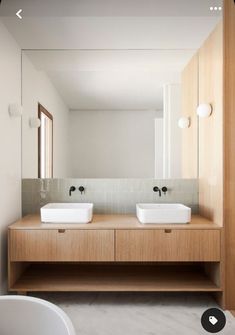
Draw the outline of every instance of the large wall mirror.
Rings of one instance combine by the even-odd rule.
[[[39,166],[43,153],[39,152],[39,127],[45,126],[41,118],[41,125],[37,119],[39,105],[53,117],[53,137],[44,135],[44,165],[50,162],[49,175],[58,178],[167,178],[196,178],[198,174],[198,122],[196,112],[198,101],[198,73],[200,65],[197,51],[220,20],[218,16],[208,18],[197,16],[190,21],[189,17],[185,18],[193,26],[185,31],[185,24],[179,24],[179,18],[161,17],[161,27],[172,27],[157,34],[159,39],[155,43],[153,48],[137,49],[132,48],[96,50],[83,49],[77,50],[23,50],[22,55],[22,96],[24,113],[22,122],[23,164],[23,178],[37,178],[41,176]],[[143,39],[149,36],[139,36]]]

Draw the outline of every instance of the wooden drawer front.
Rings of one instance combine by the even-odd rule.
[[[220,231],[216,230],[138,230],[116,230],[116,260],[119,261],[220,261]]]
[[[110,230],[41,230],[12,230],[10,233],[10,260],[13,261],[114,261],[114,231]]]

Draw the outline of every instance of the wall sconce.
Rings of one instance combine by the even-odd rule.
[[[213,109],[211,104],[202,103],[204,104],[200,104],[197,108],[197,115],[200,117],[204,118],[209,117],[212,113]]]
[[[17,104],[10,104],[8,108],[8,110],[10,117],[15,117],[13,118],[20,117],[21,117],[23,112],[23,109],[21,105]]]
[[[41,122],[39,118],[33,117],[29,119],[29,124],[31,128],[39,128],[41,124]]]
[[[182,129],[189,128],[190,126],[190,118],[188,117],[181,117],[178,121],[178,127]]]

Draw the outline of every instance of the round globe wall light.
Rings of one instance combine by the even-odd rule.
[[[200,104],[197,108],[197,115],[202,118],[204,118],[209,117],[212,113],[213,109],[211,104],[202,103],[204,104]]]
[[[10,116],[11,117],[15,118],[17,117],[21,117],[23,112],[23,109],[21,105],[13,103],[14,104],[10,104],[8,107],[8,112]]]
[[[41,122],[39,118],[34,117],[29,119],[29,124],[31,128],[39,128],[41,124]]]
[[[178,127],[183,129],[191,127],[190,126],[190,118],[186,117],[181,117],[178,121]]]

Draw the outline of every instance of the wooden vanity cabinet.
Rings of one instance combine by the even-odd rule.
[[[114,230],[78,230],[56,229],[41,230],[10,230],[10,247],[10,260],[13,262],[22,262],[55,261],[59,262],[76,261],[92,261],[97,262],[102,261],[114,261]]]
[[[95,215],[92,223],[84,225],[41,224],[39,216],[28,216],[10,226],[8,234],[8,279],[9,291],[16,292],[21,294],[32,291],[149,291],[160,291],[215,292],[221,295],[223,284],[221,278],[221,228],[206,219],[194,216],[190,225],[141,225],[135,216],[121,215]]]
[[[163,230],[116,230],[116,261],[143,261],[150,262],[162,261],[201,262],[216,262],[220,261],[220,232],[217,230],[178,230],[167,229]]]

